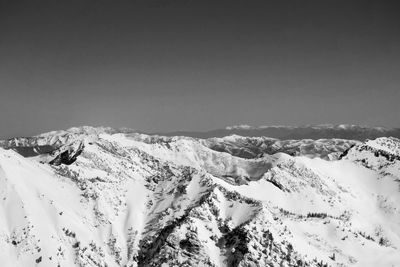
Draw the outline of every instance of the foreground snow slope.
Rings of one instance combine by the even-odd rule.
[[[68,139],[48,138],[52,142],[58,140],[59,148],[51,153],[25,158],[11,150],[0,149],[0,238],[0,266],[252,266],[400,266],[400,260],[400,167],[399,140],[394,138],[381,138],[364,143],[354,142],[338,160],[325,160],[317,157],[293,156],[281,152],[270,155],[265,153],[254,158],[242,158],[230,149],[215,150],[217,139],[207,141],[184,137],[162,137],[128,133],[119,133],[101,129],[88,135],[83,132],[69,134]],[[344,146],[342,142],[327,141],[323,144]],[[224,138],[219,145],[225,147],[228,140]],[[241,146],[235,138],[234,146]]]

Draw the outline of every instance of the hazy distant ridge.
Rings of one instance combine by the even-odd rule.
[[[246,125],[230,126],[223,129],[218,129],[204,132],[196,131],[180,131],[165,133],[160,133],[160,135],[173,136],[186,136],[200,138],[222,137],[234,134],[236,135],[254,137],[264,136],[273,138],[284,139],[327,139],[336,138],[363,141],[367,139],[374,139],[380,137],[393,137],[400,138],[400,128],[394,128],[372,127],[352,125],[333,125],[327,124],[325,125],[290,126],[266,126],[254,127]]]

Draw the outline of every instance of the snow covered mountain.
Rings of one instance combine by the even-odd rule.
[[[29,138],[17,138],[3,142],[0,151],[0,253],[1,266],[400,266],[400,139],[384,137],[364,142],[338,139],[308,140],[280,140],[266,137],[254,138],[235,136],[208,139],[156,136],[135,133],[130,130],[86,127],[48,133]]]
[[[280,152],[295,156],[296,155],[301,155],[311,157],[318,157],[326,159],[332,159],[336,158],[351,147],[362,142],[354,140],[338,139],[321,139],[315,140],[311,139],[291,140],[283,140],[266,137],[245,137],[234,135],[221,138],[212,138],[206,139],[202,142],[211,149],[232,154],[232,155],[244,158],[254,158],[263,156],[265,154],[274,154]]]

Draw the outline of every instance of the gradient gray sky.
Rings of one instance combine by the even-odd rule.
[[[396,1],[294,1],[208,1],[202,0],[94,1],[38,1],[0,0],[0,137],[31,135],[46,131],[82,125],[128,127],[146,131],[207,130],[242,123],[254,125],[276,124],[295,125],[327,123],[347,123],[395,127],[400,125],[400,9]]]

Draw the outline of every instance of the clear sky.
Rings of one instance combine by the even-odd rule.
[[[354,1],[350,0],[316,1],[253,1],[183,0],[111,1],[94,0],[64,1],[39,1],[0,0],[0,137],[21,136],[82,125],[128,127],[144,131],[207,130],[234,124],[264,125],[273,124],[295,125],[329,123],[346,123],[393,127],[400,126],[400,4],[395,1]]]

